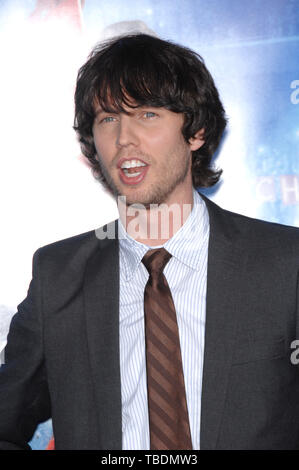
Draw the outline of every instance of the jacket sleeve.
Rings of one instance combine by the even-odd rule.
[[[4,363],[0,368],[0,450],[30,449],[28,443],[31,439],[38,424],[50,418],[51,414],[43,347],[42,295],[42,284],[39,259],[40,249],[33,256],[33,274],[26,299],[18,307],[18,312],[13,316],[10,327],[4,356]]]

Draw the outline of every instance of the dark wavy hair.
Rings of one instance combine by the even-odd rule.
[[[74,128],[78,135],[83,155],[89,159],[95,177],[105,182],[96,154],[92,130],[95,117],[95,103],[99,104],[104,111],[125,112],[123,105],[133,108],[128,101],[128,97],[136,102],[136,106],[163,107],[176,113],[184,113],[182,133],[187,143],[199,130],[204,129],[204,145],[196,151],[192,152],[192,178],[194,187],[210,187],[219,180],[222,170],[215,171],[211,166],[212,157],[217,148],[226,125],[225,113],[212,77],[206,67],[202,58],[192,50],[177,44],[144,34],[133,34],[112,39],[95,47],[90,54],[86,63],[79,69],[75,94],[75,113]]]

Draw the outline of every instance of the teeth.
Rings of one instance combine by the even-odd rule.
[[[140,175],[141,172],[139,172],[129,173],[129,172],[125,170],[125,173],[127,177],[132,178],[130,177],[135,177],[139,175]]]
[[[129,161],[125,161],[121,166],[121,168],[125,168],[127,169],[135,167],[145,166],[147,165],[138,160],[127,160]]]

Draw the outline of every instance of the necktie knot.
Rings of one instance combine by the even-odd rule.
[[[167,263],[172,256],[165,248],[158,248],[156,249],[152,249],[147,252],[143,257],[142,261],[148,271],[150,276],[158,276],[162,274],[165,267]]]

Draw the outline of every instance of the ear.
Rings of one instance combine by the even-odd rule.
[[[198,131],[197,132],[193,138],[192,136],[189,140],[189,146],[191,151],[195,151],[197,150],[205,143],[204,136],[205,129],[203,128]]]

